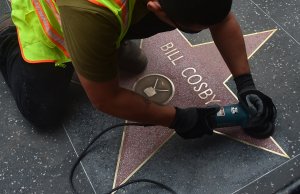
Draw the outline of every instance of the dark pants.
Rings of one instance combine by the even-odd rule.
[[[13,26],[0,35],[0,67],[4,78],[7,84],[10,89],[15,100],[18,108],[25,118],[39,128],[46,128],[57,124],[61,121],[65,104],[66,93],[73,71],[73,66],[68,64],[66,68],[55,67],[53,63],[33,64],[29,64],[23,60],[19,48],[16,30]]]
[[[33,64],[29,64],[23,60],[18,43],[16,28],[12,27],[0,33],[0,68],[7,84],[10,89],[15,100],[18,108],[25,118],[34,125],[41,129],[55,126],[60,124],[64,114],[63,114],[66,107],[66,100],[68,88],[74,70],[72,64],[68,64],[65,68],[55,67],[53,63]],[[162,22],[152,14],[148,14],[143,20],[130,28],[125,38],[126,40],[133,39],[139,39],[149,37],[157,33],[172,30],[174,29]]]

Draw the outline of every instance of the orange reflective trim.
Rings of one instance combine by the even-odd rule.
[[[101,3],[96,0],[87,0],[90,2],[97,5],[104,7],[107,7],[105,5]]]
[[[127,0],[115,0],[115,3],[121,8],[122,12],[122,13],[121,17],[123,22],[126,27],[128,20],[129,5],[128,7],[128,4],[127,6],[128,2]]]
[[[44,30],[44,31],[50,40],[65,54],[65,56],[69,57],[70,56],[67,50],[64,45],[64,38],[53,28],[48,20],[46,15],[39,1],[37,0],[32,0],[32,2],[36,11],[36,12]]]
[[[124,4],[122,0],[115,0],[115,4],[116,2],[118,6],[120,7],[124,6],[122,5]]]
[[[60,25],[61,25],[61,19],[58,11],[52,0],[46,0],[46,2],[48,5],[50,9],[51,9]]]
[[[126,26],[128,22],[129,5],[128,7],[127,3],[129,2],[125,2],[121,8],[122,10],[122,16],[121,16],[123,21],[125,25]]]
[[[122,12],[122,13],[121,17],[123,22],[126,27],[128,20],[128,18],[129,6],[127,6],[128,2],[127,0],[114,0],[115,3],[121,8]],[[87,0],[90,2],[99,6],[106,7],[108,7],[96,0]]]
[[[32,61],[26,58],[24,52],[22,44],[21,40],[20,42],[19,31],[17,27],[18,40],[21,53],[22,57],[25,62],[33,64],[46,63],[55,63],[55,61],[53,60],[36,60]]]
[[[128,0],[122,0],[122,7],[121,5],[122,12],[122,16],[121,16],[123,21],[125,25],[126,26],[127,26],[128,20],[129,9]]]

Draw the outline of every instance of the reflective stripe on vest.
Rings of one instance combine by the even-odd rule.
[[[62,30],[60,17],[55,0],[14,0],[11,2],[12,8],[12,19],[17,28],[19,43],[22,55],[24,60],[30,63],[54,62],[55,64],[60,66],[65,63],[71,61],[68,52],[66,48]],[[105,7],[112,11],[117,18],[121,27],[121,31],[115,46],[119,47],[120,43],[126,34],[130,25],[132,14],[136,0],[87,0],[99,6]]]
[[[116,16],[120,24],[121,28],[121,33],[116,43],[116,46],[119,47],[122,40],[125,36],[127,32],[131,22],[132,14],[136,0],[88,0],[88,1],[97,5],[109,8]]]
[[[64,66],[64,64],[71,61],[68,53],[65,46],[62,29],[61,29],[59,13],[56,5],[55,0],[11,0],[12,12],[12,19],[17,29],[20,48],[23,59],[29,63],[41,64],[40,63],[50,62],[54,63],[59,66]]]
[[[46,2],[51,9],[55,15],[56,19],[59,23],[61,27],[61,21],[59,13],[56,6],[54,4],[52,0],[46,0]]]
[[[54,28],[51,24],[46,15],[39,1],[40,0],[32,0],[32,4],[33,4],[40,21],[41,24],[44,30],[44,31],[48,37],[65,55],[65,56],[69,58],[69,54],[66,49],[64,39]],[[52,11],[56,18],[59,23],[61,24],[60,18],[56,9],[53,4],[50,3],[49,1],[50,0],[46,0],[46,2],[49,7]]]

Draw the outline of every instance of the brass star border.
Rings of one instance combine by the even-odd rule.
[[[120,174],[120,170],[123,165],[129,165],[129,163],[121,164],[123,159],[126,154],[123,153],[126,146],[124,146],[127,140],[128,145],[131,145],[128,139],[129,135],[127,134],[133,129],[127,130],[131,127],[125,127],[123,133],[115,174],[115,180],[114,178],[113,188],[125,182],[137,172],[154,154],[158,152],[161,147],[176,133],[165,128],[166,133],[162,132],[162,136],[160,141],[158,145],[148,149],[152,150],[144,159],[140,159],[140,163],[134,165],[130,171],[124,174],[124,172]],[[257,140],[244,135],[242,130],[238,130],[238,127],[232,127],[234,128],[215,129],[214,133],[227,137],[248,145],[270,152],[286,158],[290,158],[285,152],[272,137],[265,140]],[[277,29],[268,30],[260,32],[244,35],[246,46],[247,48],[247,44],[246,39],[253,36],[253,39],[262,35],[266,36],[262,42],[256,46],[256,48],[250,53],[248,53],[248,59],[252,57],[276,31]],[[167,50],[168,56],[169,61],[173,63],[173,65],[180,61],[183,57],[178,49],[174,47],[173,49]],[[180,31],[176,30],[175,32],[167,32],[173,34],[178,33],[181,38],[185,41],[190,48],[194,48],[203,46],[207,45],[214,45],[214,42],[208,42],[192,45],[187,39]],[[232,77],[231,73],[227,78],[223,79],[223,86],[230,94],[234,99],[231,99],[231,103],[234,103],[238,101],[236,96],[226,84],[226,82]],[[137,79],[127,78],[121,78],[121,82],[123,82],[124,86],[131,90],[133,84],[138,78],[144,75],[140,75],[135,78]],[[145,75],[153,73],[158,73],[157,69],[151,72],[151,70],[146,70]],[[143,45],[145,40],[141,40],[141,48]],[[149,61],[150,66],[155,61]],[[157,36],[167,36],[165,34]],[[213,98],[211,99],[215,100],[218,98]],[[240,131],[240,134],[235,132]],[[153,129],[149,129],[148,132],[152,130]],[[153,43],[154,46],[157,42]],[[137,148],[130,148],[133,149],[139,149]],[[148,41],[152,39],[150,37]],[[174,42],[178,40],[177,38]],[[208,104],[207,102],[203,104]],[[227,103],[226,101],[223,105]],[[219,101],[223,101],[222,99]]]

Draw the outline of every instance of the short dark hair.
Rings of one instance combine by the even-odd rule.
[[[229,13],[231,9],[232,0],[158,0],[162,8],[168,16],[174,21],[179,22],[183,24],[191,24],[212,25],[221,22]]]

